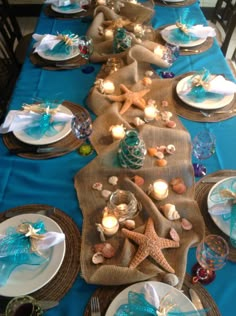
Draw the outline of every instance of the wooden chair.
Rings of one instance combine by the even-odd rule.
[[[236,26],[236,1],[234,0],[218,0],[215,7],[214,12],[211,19],[211,23],[216,29],[217,35],[217,39],[221,47],[221,49],[224,55],[226,55],[229,44],[233,33]]]
[[[1,123],[4,119],[5,115],[7,111],[9,101],[16,82],[18,76],[20,71],[20,67],[14,55],[9,49],[8,46],[2,37],[0,39],[0,121]],[[0,32],[1,34],[2,27],[1,22],[0,25]]]
[[[20,65],[22,65],[26,56],[27,50],[31,40],[32,36],[32,34],[28,34],[24,36],[23,36],[19,25],[15,16],[12,12],[11,6],[9,5],[8,0],[0,0],[0,22],[3,27],[1,33],[1,35],[4,39],[12,53],[14,53],[17,61]]]
[[[227,61],[231,69],[232,73],[233,73],[235,78],[236,78],[236,47],[232,55],[231,59],[227,59]]]

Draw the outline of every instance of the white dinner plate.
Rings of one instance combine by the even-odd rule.
[[[71,9],[67,9],[62,7],[58,7],[53,4],[52,3],[51,8],[52,10],[58,13],[67,14],[71,14],[78,13],[84,11],[86,11],[80,7],[73,8]]]
[[[224,189],[229,189],[234,192],[236,192],[236,177],[228,177],[218,182],[213,186],[209,192],[207,201],[208,209],[213,206],[223,201],[226,203],[227,199],[223,200],[220,196],[219,192]],[[210,215],[215,223],[221,231],[223,231],[226,235],[230,236],[230,217],[228,217],[228,220],[224,219],[224,215],[214,215],[210,214]]]
[[[164,31],[168,31],[172,30],[177,29],[177,26],[175,25],[170,25],[163,29],[161,33],[162,38],[168,43],[173,45],[177,45],[181,47],[194,47],[203,44],[206,40],[206,38],[199,38],[195,40],[190,41],[187,43],[176,40],[169,38],[170,37],[162,32]]]
[[[64,258],[66,246],[64,241],[47,250],[47,255],[49,255],[49,260],[46,262],[39,265],[25,265],[27,264],[20,265],[12,272],[7,282],[4,286],[0,287],[0,295],[5,296],[13,297],[22,295],[26,295],[32,293],[41,288],[48,283],[56,274],[61,266]],[[15,216],[5,221],[0,224],[0,234],[5,234],[7,228],[11,226],[15,227],[24,222],[35,222],[39,220],[44,221],[46,230],[56,232],[63,233],[63,232],[58,224],[50,218],[46,216],[38,214],[20,214],[22,215]]]
[[[67,55],[63,54],[52,54],[46,53],[42,51],[37,52],[37,53],[41,58],[52,61],[64,61],[69,60],[79,55],[80,53],[79,49],[78,48],[74,48],[71,53]]]
[[[186,0],[164,0],[164,2],[176,3],[179,2],[183,2]]]
[[[176,91],[179,98],[188,105],[198,109],[202,109],[209,110],[219,109],[224,107],[234,100],[234,94],[229,95],[225,95],[219,96],[219,99],[213,99],[207,98],[202,102],[196,102],[186,95],[181,94],[181,92],[187,88],[189,80],[192,76],[192,75],[186,77],[179,81],[176,87]]]
[[[160,300],[168,293],[172,292],[173,294],[172,299],[174,304],[175,303],[180,308],[182,312],[192,311],[196,311],[195,307],[192,303],[183,293],[175,288],[167,284],[155,281],[145,281],[147,282],[142,282],[134,284],[126,288],[121,292],[117,295],[108,308],[106,313],[105,316],[113,316],[117,310],[120,305],[125,304],[128,302],[128,292],[131,291],[137,292],[141,292],[142,289],[145,283],[149,283],[150,284],[155,288],[156,292],[158,295]],[[197,311],[196,314],[197,316]]]
[[[55,129],[58,130],[56,134],[52,136],[43,136],[42,138],[38,139],[31,137],[22,130],[23,131],[13,131],[13,135],[14,134],[16,138],[25,143],[33,145],[45,145],[53,143],[62,139],[68,135],[71,131],[71,121],[70,119],[67,123],[66,121],[64,125],[57,124],[59,125],[55,125]],[[73,115],[73,113],[66,107],[62,105],[59,105],[58,109],[60,110],[58,111],[68,114]]]

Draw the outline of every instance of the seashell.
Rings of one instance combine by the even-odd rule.
[[[93,255],[92,260],[92,262],[95,264],[102,264],[104,261],[105,260],[104,257],[101,252],[97,252]]]
[[[169,121],[166,123],[166,127],[171,128],[175,128],[176,126],[176,122],[169,120],[171,121]]]
[[[112,177],[109,177],[108,182],[112,185],[114,186],[117,185],[118,181],[118,177],[114,176],[110,176]]]
[[[157,151],[159,151],[163,153],[166,151],[166,146],[164,145],[159,146],[155,147],[157,148]]]
[[[152,157],[156,155],[157,151],[158,150],[154,147],[151,147],[147,149],[148,154]]]
[[[172,220],[176,220],[180,218],[180,216],[177,210],[176,209],[175,205],[168,203],[162,206],[160,206],[160,209],[167,219]]]
[[[148,69],[145,73],[145,76],[150,77],[152,77],[154,73],[153,71],[149,70]]]
[[[168,105],[168,101],[164,100],[161,102],[161,106],[164,107],[168,107],[169,103]]]
[[[166,146],[166,153],[171,154],[175,153],[176,149],[174,145],[172,144],[170,144]]]
[[[156,101],[153,99],[148,99],[147,104],[149,106],[155,106],[156,105]]]
[[[115,254],[115,249],[110,243],[106,242],[104,243],[100,243],[95,245],[94,248],[96,253],[100,253],[102,254],[104,258],[112,258]]]
[[[183,183],[179,183],[173,186],[172,187],[173,191],[177,193],[178,194],[182,194],[186,192],[187,188],[185,184]]]
[[[163,167],[167,165],[167,160],[163,159],[160,159],[156,160],[156,165],[160,167]]]
[[[142,81],[143,85],[146,86],[153,84],[152,83],[152,79],[149,77],[144,77]]]
[[[98,191],[102,191],[103,186],[102,183],[97,182],[95,183],[94,183],[92,187],[93,189]]]
[[[192,228],[192,223],[188,220],[186,218],[182,218],[181,221],[181,225],[184,230],[191,230]]]
[[[137,175],[136,174],[133,178],[134,183],[139,186],[142,186],[144,183],[144,179],[141,177]]]
[[[135,221],[133,220],[127,220],[124,222],[124,226],[128,229],[131,230],[135,228]]]
[[[174,241],[179,242],[180,240],[179,234],[178,234],[176,230],[172,227],[169,232],[170,236]]]
[[[170,185],[173,186],[180,183],[184,183],[183,179],[179,177],[175,177],[177,178],[173,178],[170,182]]]
[[[140,117],[135,117],[133,120],[133,124],[137,127],[145,124],[145,120],[144,122]]]
[[[155,155],[154,156],[159,159],[163,159],[164,157],[164,153],[161,151],[157,151]]]
[[[106,200],[108,200],[112,192],[108,190],[103,190],[102,189],[101,194],[105,199]]]
[[[172,112],[168,111],[164,111],[160,113],[161,115],[162,120],[165,121],[169,121],[172,116],[173,116]]]
[[[177,275],[170,273],[166,273],[163,278],[162,281],[165,283],[170,285],[174,287],[175,286],[179,283],[179,277],[178,279]]]

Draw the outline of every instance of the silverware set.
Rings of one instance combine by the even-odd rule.
[[[96,296],[95,296],[91,298],[90,304],[91,312],[91,316],[101,316],[101,312],[100,307],[99,298]]]

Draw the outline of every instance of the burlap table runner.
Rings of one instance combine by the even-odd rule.
[[[125,238],[121,231],[108,240],[116,249],[116,255],[101,265],[92,264],[93,246],[100,242],[99,235],[96,229],[95,223],[101,223],[102,211],[107,204],[100,192],[92,189],[93,184],[97,182],[102,183],[104,189],[112,191],[119,188],[133,192],[143,208],[135,219],[137,229],[142,232],[147,219],[150,215],[154,220],[157,234],[162,237],[169,238],[169,231],[172,226],[177,230],[180,236],[180,247],[162,251],[167,260],[174,269],[179,279],[178,287],[181,288],[185,273],[188,248],[197,244],[202,238],[204,234],[204,223],[197,205],[194,199],[194,179],[191,161],[191,141],[190,136],[178,119],[174,112],[172,86],[172,80],[154,79],[150,87],[150,91],[144,99],[154,99],[160,105],[161,100],[168,100],[169,106],[164,110],[171,111],[173,115],[172,119],[177,123],[175,129],[167,128],[162,120],[156,120],[139,128],[140,135],[144,140],[147,148],[162,145],[174,144],[176,148],[176,153],[167,157],[168,163],[166,167],[156,167],[154,157],[146,156],[143,168],[136,170],[128,170],[120,167],[117,158],[118,142],[110,142],[109,125],[122,123],[130,130],[130,120],[136,116],[142,116],[143,112],[132,106],[122,117],[119,113],[120,103],[111,103],[104,94],[99,93],[97,88],[93,87],[89,94],[88,105],[93,112],[98,116],[93,125],[93,132],[91,140],[99,155],[88,165],[75,175],[75,186],[84,218],[83,225],[81,255],[81,263],[82,275],[88,283],[108,285],[116,285],[132,283],[152,278],[159,280],[166,272],[149,258],[144,261],[135,269],[129,269],[128,266],[137,249],[136,245]],[[136,54],[135,47],[130,50],[127,59],[127,65],[106,78],[113,81],[118,95],[120,82],[124,84],[133,90],[143,89],[142,82],[145,71],[150,67],[145,55]],[[165,179],[168,183],[175,177],[181,177],[187,185],[187,190],[185,194],[181,195],[176,194],[170,189],[168,198],[161,202],[154,201],[146,193],[148,186],[159,178]],[[179,221],[168,221],[159,210],[159,206],[168,202],[176,205],[181,217],[187,218],[194,225],[190,231],[183,230]],[[141,189],[130,180],[135,174],[144,178],[145,182]],[[118,176],[118,185],[114,187],[108,183],[109,176]]]

